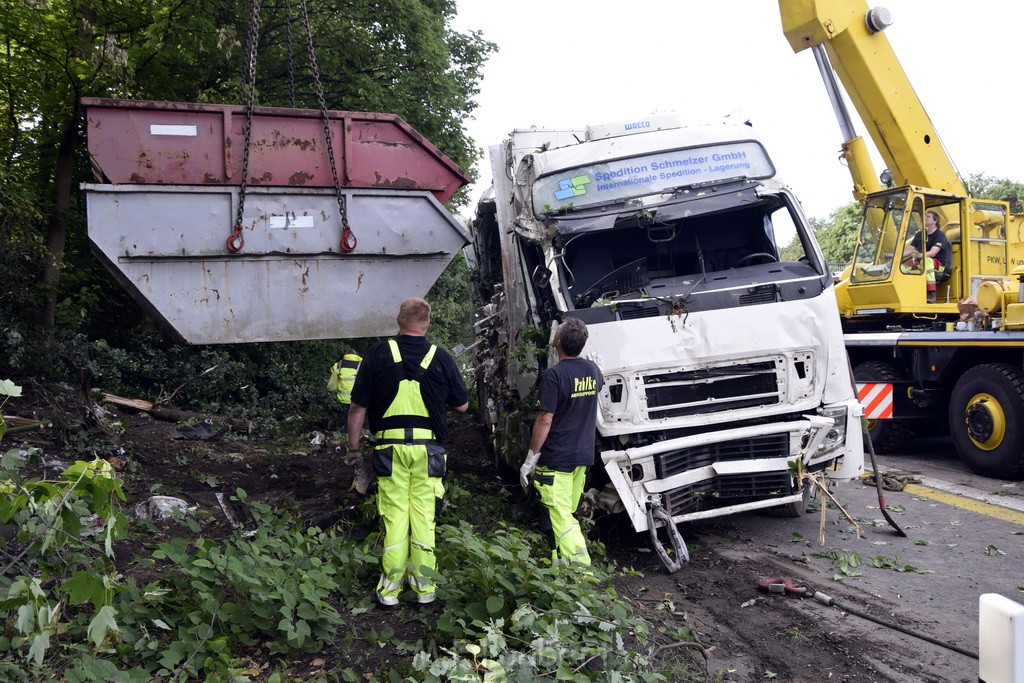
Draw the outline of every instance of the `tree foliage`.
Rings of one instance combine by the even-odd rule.
[[[1007,201],[1011,203],[1014,212],[1021,212],[1024,201],[1024,184],[1004,178],[997,178],[980,174],[972,174],[967,182],[968,189],[972,197]]]
[[[860,223],[860,206],[855,201],[833,210],[827,219],[809,218],[811,227],[826,259],[833,270],[838,270],[851,262],[857,234]],[[783,260],[794,260],[803,255],[803,247],[799,240],[799,236],[794,235],[790,243],[782,249],[780,254]]]
[[[856,243],[857,233],[861,220],[861,207],[857,202],[852,202],[835,209],[826,220],[811,219],[816,237],[827,260],[833,270],[839,270],[851,263]]]

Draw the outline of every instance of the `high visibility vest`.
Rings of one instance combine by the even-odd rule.
[[[407,376],[397,342],[392,339],[388,340],[393,360],[396,364],[399,378],[398,388],[395,396],[382,417],[380,430],[375,435],[379,443],[402,441],[409,443],[416,442],[423,442],[434,439],[428,411],[422,397],[420,381],[434,358],[437,346],[431,345],[412,378]]]
[[[351,394],[357,372],[362,359],[358,354],[350,353],[343,356],[344,357],[332,366],[332,382],[335,387],[336,396],[340,403],[348,406],[351,402]]]

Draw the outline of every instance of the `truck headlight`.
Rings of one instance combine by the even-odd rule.
[[[847,431],[847,419],[848,411],[845,405],[837,406],[825,407],[820,414],[825,417],[832,418],[834,422],[833,426],[829,430],[824,440],[818,447],[816,453],[816,457],[833,451],[845,444]]]

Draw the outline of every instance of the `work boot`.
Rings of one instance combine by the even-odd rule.
[[[375,590],[374,595],[376,601],[380,607],[386,610],[390,610],[398,608],[399,604],[398,596],[384,596]]]
[[[927,294],[927,302],[930,303],[936,303],[936,292],[929,291]]]

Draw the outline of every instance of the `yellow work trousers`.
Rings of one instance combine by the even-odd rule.
[[[384,547],[382,559],[382,571],[377,590],[381,597],[397,597],[401,591],[403,581],[406,577],[414,591],[419,594],[433,594],[436,590],[432,576],[436,569],[435,546],[435,519],[444,491],[441,477],[428,476],[427,446],[423,445],[399,445],[378,447],[374,452],[374,466],[378,476],[378,510],[384,525]]]
[[[591,561],[586,545],[586,540],[575,514],[581,499],[586,478],[587,468],[581,465],[571,472],[562,472],[539,466],[535,473],[533,484],[539,494],[542,507],[541,514],[541,530],[547,535],[552,552],[552,561],[569,560],[590,566]]]

